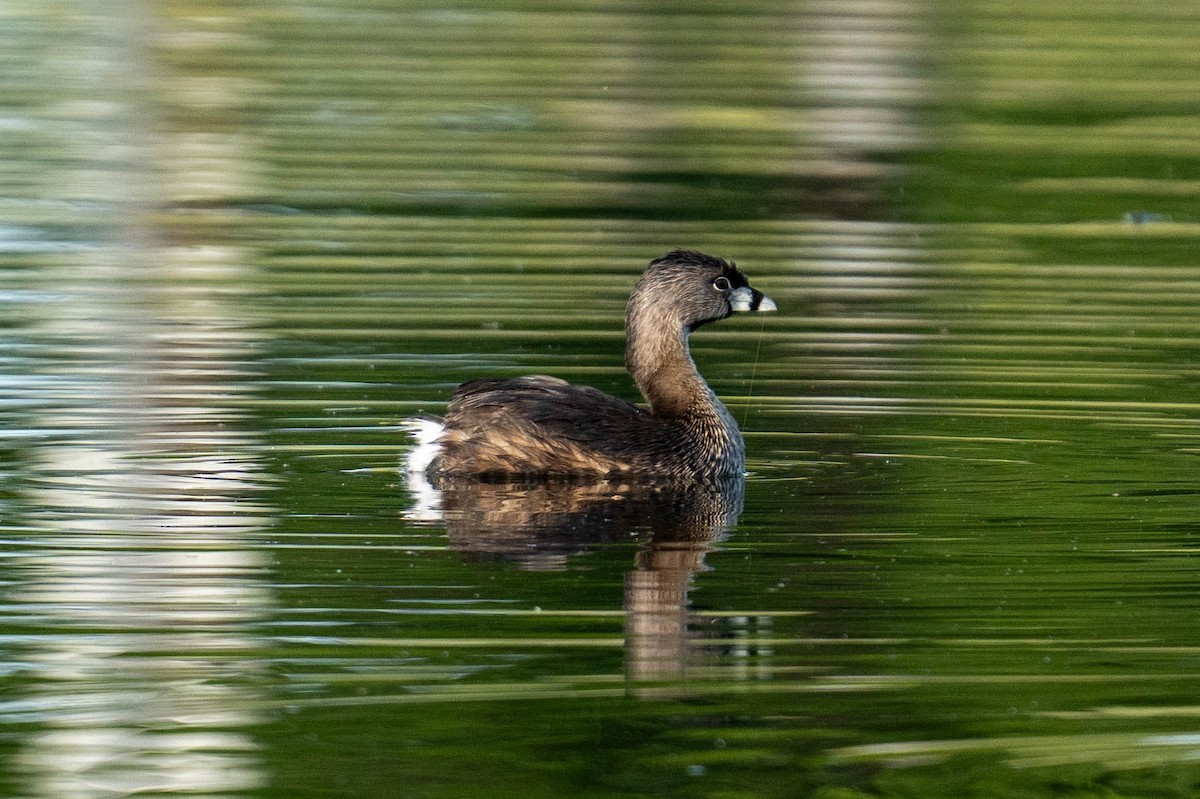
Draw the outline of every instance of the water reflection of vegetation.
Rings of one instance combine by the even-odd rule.
[[[254,623],[192,627],[184,638],[226,637],[239,652],[207,658],[160,637],[128,639],[144,674],[218,712],[204,720],[261,749],[246,757],[279,795],[471,795],[886,796],[1196,795],[1194,686],[1196,393],[1195,58],[1192,0],[1147,5],[989,2],[944,6],[952,34],[937,43],[910,4],[720,4],[675,9],[505,2],[483,10],[367,1],[204,13],[159,7],[161,113],[163,238],[197,247],[235,239],[253,249],[184,270],[221,297],[163,290],[157,302],[217,316],[211,341],[230,341],[248,320],[268,333],[248,375],[230,365],[206,394],[238,412],[219,419],[178,400],[208,367],[194,360],[162,394],[210,443],[243,434],[271,453],[252,462],[279,475],[278,522],[237,541],[254,496],[219,472],[163,474],[189,484],[179,525],[204,524],[201,496],[229,503],[225,532],[202,539],[239,550],[204,583],[172,555],[172,575],[220,593],[211,608]],[[522,534],[482,536],[504,509],[423,527],[398,521],[396,419],[444,398],[448,374],[547,371],[628,393],[613,345],[622,298],[643,257],[683,243],[744,257],[796,313],[766,322],[757,372],[746,368],[746,341],[714,331],[695,347],[698,360],[721,361],[713,387],[751,421],[751,497],[734,536],[656,537],[648,519],[617,519],[633,543],[594,532],[639,504],[575,496],[557,519],[515,511]],[[139,162],[156,148],[129,147],[150,128],[112,126],[92,30],[107,13],[73,16],[70,4],[17,3],[5,20],[5,219],[6,383],[11,510],[48,440],[66,454],[93,437],[95,340],[66,301],[115,215],[104,169]],[[76,534],[39,535],[7,514],[11,587],[6,634],[36,656],[13,661],[14,695],[54,701],[6,704],[4,751],[41,752],[25,769],[0,765],[0,786],[18,795],[25,774],[60,775],[63,752],[35,732],[73,718],[67,704],[129,680],[57,615],[108,612],[129,598],[117,591],[72,610],[83,594],[35,577],[38,568],[78,563]],[[623,605],[644,579],[669,598],[662,628],[677,629],[680,587],[692,577],[690,629],[721,628],[687,638],[687,691],[631,693]],[[83,463],[68,458],[52,477],[57,520],[92,526]],[[278,675],[279,716],[260,715],[262,690],[227,690],[255,673]],[[127,573],[128,551],[71,580],[75,590]],[[151,273],[114,258],[106,288],[134,285]],[[78,693],[44,676],[42,654],[65,673],[87,664]],[[911,67],[931,61],[948,89],[935,96]],[[271,594],[270,606],[238,608],[236,584]],[[889,46],[847,37],[858,14]],[[592,537],[550,531],[574,513]],[[754,657],[734,654],[752,616]],[[193,435],[181,438],[180,463],[205,448]],[[181,724],[177,708],[162,708],[151,726]],[[108,544],[129,543],[125,529],[101,530]],[[235,739],[201,737],[226,756]],[[863,223],[896,215],[923,224]],[[80,644],[91,659],[60,658]],[[211,476],[223,490],[196,494]]]

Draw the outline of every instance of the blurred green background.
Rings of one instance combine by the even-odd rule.
[[[1190,797],[1198,791],[1195,454],[1200,451],[1197,220],[1200,90],[1195,3],[848,0],[844,2],[207,2],[0,2],[0,467],[0,792],[7,796],[802,797]],[[637,400],[622,366],[623,302],[647,260],[681,245],[733,257],[781,309],[767,319],[736,318],[696,333],[692,354],[746,431],[750,474],[736,525],[711,497],[509,486],[413,497],[400,471],[406,414],[439,411],[457,382],[484,375],[553,374]]]

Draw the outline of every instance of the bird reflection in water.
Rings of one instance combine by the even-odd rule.
[[[418,478],[410,481],[410,489],[417,503],[408,515],[409,519],[444,523],[452,549],[516,563],[526,570],[553,570],[565,568],[569,559],[605,544],[642,541],[631,570],[626,574],[624,594],[626,673],[632,681],[668,681],[682,678],[696,658],[697,640],[687,594],[695,573],[705,570],[704,557],[733,528],[742,509],[744,480],[740,477],[684,484],[632,484],[615,481],[568,481],[490,482],[474,478],[440,478],[436,487]]]

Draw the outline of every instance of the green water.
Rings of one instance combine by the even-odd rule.
[[[1197,472],[1200,449],[1200,338],[1196,14],[1190,3],[859,3],[702,2],[670,9],[634,3],[99,3],[12,1],[0,10],[0,729],[2,796],[805,797],[1190,797],[1200,791]],[[781,310],[704,327],[691,341],[695,360],[746,431],[749,473],[743,485],[679,493],[652,486],[468,485],[417,498],[399,470],[407,414],[438,411],[463,379],[546,372],[636,400],[621,361],[623,302],[646,261],[678,245],[733,257]]]

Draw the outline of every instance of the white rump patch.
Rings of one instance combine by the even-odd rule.
[[[431,419],[415,418],[402,420],[401,426],[413,436],[417,445],[409,452],[405,459],[405,469],[410,475],[419,474],[424,475],[436,457],[440,454],[441,448],[440,440],[444,432],[444,425],[439,421]]]
[[[435,458],[441,453],[440,439],[444,432],[444,425],[435,419],[410,418],[402,421],[400,425],[414,437],[416,444],[405,458],[405,469],[407,473],[407,487],[414,504],[404,514],[404,518],[410,521],[425,522],[439,522],[441,518],[441,493],[429,482],[428,471]]]

